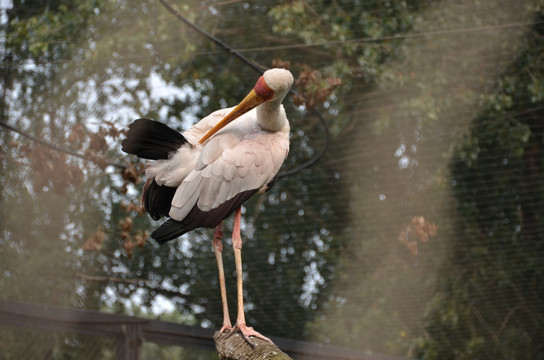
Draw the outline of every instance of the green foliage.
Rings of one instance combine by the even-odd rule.
[[[18,3],[8,12],[10,41],[5,44],[13,68],[21,69],[26,61],[30,67],[13,78],[4,113],[11,123],[52,143],[65,144],[77,151],[93,148],[92,132],[106,120],[124,125],[133,118],[143,116],[160,119],[181,130],[217,108],[238,103],[256,78],[252,70],[224,55],[211,54],[195,58],[193,52],[215,50],[206,42],[202,42],[154,2],[145,2],[134,7],[125,2],[84,2],[75,7],[60,2],[35,12],[28,12]],[[6,187],[2,200],[5,204],[18,204],[17,211],[6,212],[3,272],[8,275],[1,281],[7,297],[100,309],[112,301],[109,294],[114,291],[113,305],[120,312],[129,311],[120,300],[137,296],[144,306],[151,306],[157,295],[167,296],[183,314],[191,315],[201,324],[217,326],[222,319],[216,267],[207,230],[197,231],[182,240],[160,247],[149,241],[143,249],[135,247],[130,257],[122,248],[122,228],[127,216],[132,216],[131,231],[149,230],[158,224],[151,224],[147,216],[127,214],[119,202],[136,202],[141,186],[129,185],[127,196],[120,192],[120,176],[108,169],[105,177],[101,168],[65,158],[51,159],[51,171],[43,173],[33,165],[26,169],[5,161]],[[301,175],[280,181],[268,194],[247,203],[244,255],[249,276],[245,283],[248,321],[265,333],[297,337],[320,304],[325,282],[333,273],[339,247],[331,244],[335,237],[326,227],[343,222],[342,211],[330,202],[323,202],[310,196],[331,181],[340,182],[330,175],[335,167],[314,170],[310,173],[324,180],[321,184],[307,186]],[[304,127],[300,126],[292,147],[293,152],[286,167],[293,168],[310,158],[322,144],[312,144],[304,131],[316,127],[313,119]],[[82,182],[78,184],[51,180],[61,165],[81,167]],[[234,262],[226,235],[225,258],[231,308],[235,309]],[[270,8],[264,2],[244,12],[263,28],[272,27],[273,21],[267,14]],[[151,72],[178,91],[150,101],[153,89],[148,82]],[[110,160],[120,160],[117,136],[109,136],[101,146]],[[38,146],[28,149],[20,144],[9,149],[10,156],[27,163],[25,156],[43,152]],[[80,247],[93,232],[102,242],[98,253],[83,252]],[[225,30],[237,24],[236,15],[240,9],[228,7],[220,26]],[[304,114],[287,103],[292,122],[301,123]],[[284,326],[290,320],[285,309],[299,313],[302,318],[290,327]],[[199,19],[198,14],[188,15],[205,27],[211,18]],[[84,136],[71,137],[74,128],[81,125]],[[7,133],[2,144],[9,144],[14,135]],[[313,278],[318,280],[310,289],[303,287]],[[28,96],[16,97],[19,88]],[[24,259],[34,266],[19,266]],[[31,286],[38,278],[44,286]],[[256,37],[250,45],[261,45]],[[181,114],[188,118],[179,125]],[[49,271],[48,282],[41,281]],[[39,222],[40,213],[46,219]]]
[[[538,0],[523,5],[497,2],[417,1],[361,2],[344,0],[234,3],[190,2],[178,7],[189,18],[241,50],[257,63],[270,67],[274,58],[290,60],[294,75],[316,70],[324,77],[341,78],[342,84],[321,107],[333,135],[331,147],[317,166],[277,182],[270,192],[255,197],[245,205],[243,251],[248,322],[264,334],[311,339],[364,350],[428,359],[540,358],[543,259],[542,254],[543,209],[542,160],[542,107],[544,99],[542,5]],[[135,117],[157,118],[180,131],[217,108],[234,105],[249,91],[256,73],[182,25],[154,1],[87,1],[14,2],[5,12],[0,119],[55,144],[83,152],[100,146],[100,154],[115,162],[134,161],[119,153],[119,139],[108,122],[123,128]],[[151,307],[159,294],[176,305],[182,322],[218,327],[222,318],[216,266],[211,247],[209,230],[200,230],[161,247],[151,241],[128,254],[123,247],[123,224],[131,217],[130,236],[159,225],[120,204],[137,203],[142,184],[131,184],[122,192],[123,181],[117,171],[59,156],[6,131],[0,135],[3,187],[1,192],[0,289],[9,298],[132,313],[131,301],[137,298],[142,307]],[[313,156],[325,146],[318,118],[288,100],[285,105],[292,125],[292,148],[284,168],[293,169]],[[417,256],[400,235],[417,215],[438,224],[438,236],[417,243]],[[226,223],[224,257],[231,310],[235,309],[234,262]],[[146,357],[183,357],[184,350],[146,346]],[[97,231],[104,236],[98,252],[81,251],[84,240]],[[81,348],[76,340],[62,352],[74,357]],[[71,137],[75,125],[84,132],[82,137]],[[511,25],[533,22],[532,27]]]
[[[542,219],[544,193],[542,184],[536,180],[542,175],[543,128],[541,119],[542,97],[535,92],[535,74],[542,74],[543,65],[539,60],[544,47],[542,40],[542,29],[536,26],[533,32],[524,39],[517,59],[502,77],[496,95],[486,97],[482,104],[480,114],[473,124],[473,130],[458,145],[452,164],[452,175],[459,213],[457,241],[452,244],[451,257],[444,267],[445,276],[440,282],[440,290],[430,306],[428,333],[433,335],[423,343],[420,353],[423,359],[480,359],[542,358],[541,346],[542,320],[537,314],[544,301],[542,283],[538,280],[544,274],[541,235],[544,230]]]

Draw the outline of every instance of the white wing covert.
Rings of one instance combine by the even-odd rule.
[[[186,130],[183,134],[184,138],[191,144],[196,145],[205,133],[206,133],[211,129],[233,109],[231,108],[227,108],[225,109],[221,109],[213,112],[199,121],[190,128]]]
[[[228,200],[245,191],[259,189],[269,183],[277,173],[287,155],[289,147],[289,143],[287,134],[258,131],[239,139],[231,134],[226,133],[210,138],[205,145],[195,168],[184,180],[175,192],[169,216],[180,221],[188,214],[196,204],[201,211],[208,211],[216,208]]]
[[[191,171],[200,165],[197,161],[205,161],[210,162],[221,154],[217,151],[217,147],[204,147],[198,143],[199,139],[222,119],[231,109],[222,109],[216,111],[202,119],[192,127],[183,133],[183,137],[190,143],[182,146],[167,159],[153,161],[146,164],[146,179],[154,179],[159,186],[178,187]],[[228,147],[229,138],[222,136],[221,146]],[[238,143],[240,139],[235,139],[235,142],[231,140],[231,147]]]

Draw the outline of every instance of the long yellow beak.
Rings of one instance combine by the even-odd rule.
[[[262,75],[257,81],[253,89],[231,112],[210,130],[198,141],[200,145],[212,136],[225,126],[237,118],[258,106],[259,105],[273,98],[274,92],[266,83]]]
[[[266,101],[266,99],[256,93],[255,90],[251,90],[251,91],[233,110],[211,129],[199,140],[200,145],[212,136],[225,126],[237,118],[251,110]]]

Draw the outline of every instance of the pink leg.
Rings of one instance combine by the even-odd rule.
[[[242,241],[240,233],[241,219],[241,208],[238,208],[235,213],[232,239],[234,251],[237,277],[237,293],[238,311],[236,324],[231,333],[239,329],[246,341],[252,345],[255,345],[250,341],[249,337],[252,336],[265,340],[273,344],[271,340],[257,332],[253,328],[246,325],[245,318],[243,300],[243,283],[242,260],[241,255]]]
[[[222,301],[223,315],[223,325],[219,332],[221,333],[227,330],[232,330],[232,327],[229,314],[226,291],[225,278],[222,257],[222,251],[223,247],[222,242],[223,233],[222,228],[222,221],[216,228],[213,237],[213,246],[218,268],[219,274],[220,288]]]

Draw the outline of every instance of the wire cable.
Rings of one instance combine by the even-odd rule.
[[[180,21],[195,31],[209,39],[229,53],[230,55],[234,56],[260,74],[266,70],[253,62],[238,51],[234,49],[224,42],[191,22],[177,11],[170,4],[163,0],[158,0],[162,5]],[[321,151],[314,157],[296,168],[279,173],[277,179],[293,175],[315,164],[328,150],[330,142],[330,132],[327,124],[321,113],[316,109],[312,107],[311,110],[318,118],[322,125],[325,137],[325,144]],[[95,162],[95,160],[83,154],[67,149],[58,146],[50,143],[31,135],[4,122],[0,121],[0,126],[17,133],[31,140],[56,151],[62,152],[87,161]],[[106,161],[107,164],[120,169],[126,169],[127,165]],[[298,93],[291,88],[290,92],[293,96]],[[297,94],[305,100],[303,95]]]
[[[2,121],[0,121],[0,126],[1,126],[9,130],[17,133],[33,141],[56,151],[62,152],[73,156],[87,161],[96,162],[95,160],[90,157],[80,153],[68,149],[62,148],[31,135]],[[123,170],[127,168],[127,166],[123,164],[115,163],[110,161],[106,161],[107,164]]]
[[[160,3],[173,15],[179,20],[195,31],[204,36],[226,51],[229,54],[237,58],[244,63],[260,74],[262,74],[265,69],[255,63],[243,55],[238,51],[219,39],[191,22],[170,5],[166,0],[159,0]],[[319,161],[328,150],[330,143],[330,132],[327,124],[321,113],[316,108],[311,107],[312,112],[317,116],[323,128],[325,139],[325,144],[321,151],[314,157],[296,168],[282,172],[277,175],[277,179],[278,179],[293,175],[303,170],[312,166]],[[292,94],[296,94],[298,93],[291,88],[290,93]],[[305,101],[307,100],[303,95],[299,94]]]

